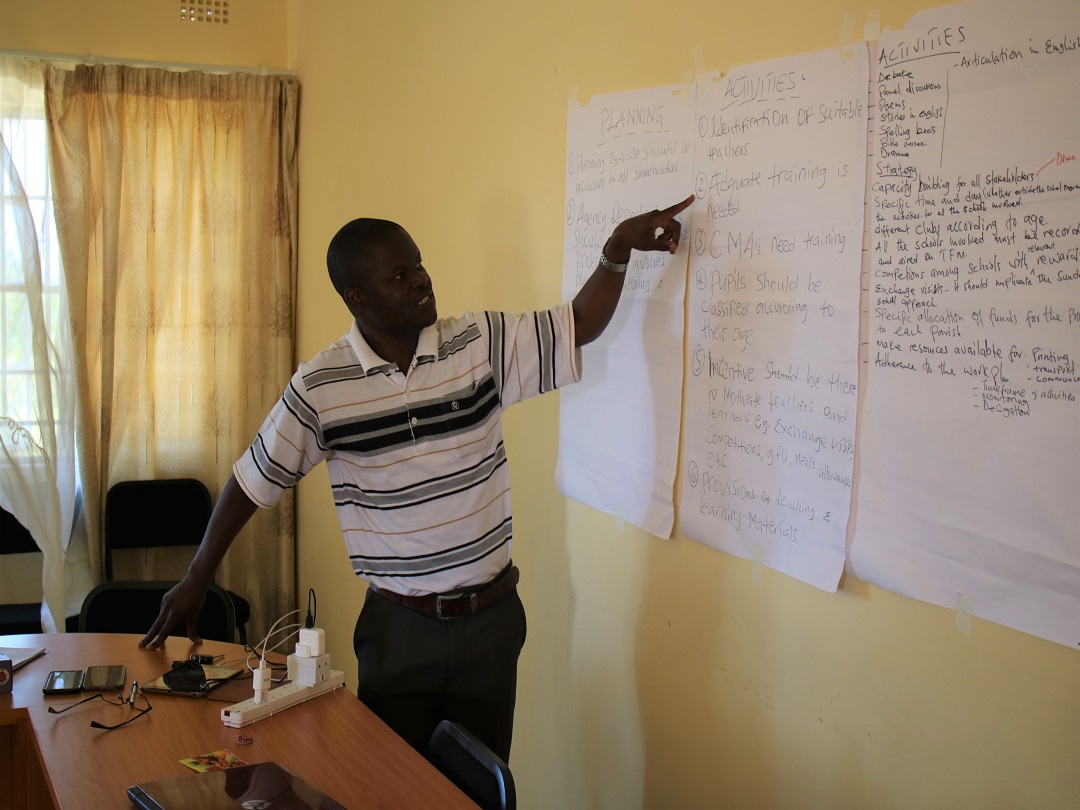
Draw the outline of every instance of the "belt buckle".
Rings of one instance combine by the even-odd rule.
[[[477,611],[477,594],[473,592],[446,596],[442,595],[436,595],[436,614],[439,619],[446,620],[462,618],[466,615],[475,615]],[[459,615],[444,615],[443,610],[444,603],[456,603],[465,598],[469,598],[469,609],[468,613]]]

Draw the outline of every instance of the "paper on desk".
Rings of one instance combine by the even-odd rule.
[[[16,671],[22,666],[47,652],[46,648],[28,648],[6,647],[0,647],[0,653],[9,657],[12,663],[12,670]]]

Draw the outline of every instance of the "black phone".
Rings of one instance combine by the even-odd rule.
[[[83,689],[96,691],[107,690],[121,690],[126,682],[126,665],[112,665],[110,666],[91,666],[87,668],[82,683]]]
[[[69,670],[67,671],[53,671],[49,673],[42,691],[46,694],[68,694],[81,692],[83,685],[83,678],[84,674],[82,670]]]

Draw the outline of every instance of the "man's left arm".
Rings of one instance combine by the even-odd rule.
[[[572,303],[575,321],[575,337],[577,347],[584,346],[600,336],[613,316],[623,289],[625,266],[622,271],[610,269],[610,265],[625,265],[629,263],[632,250],[645,251],[664,251],[676,253],[682,227],[675,217],[693,203],[695,197],[691,196],[679,203],[660,211],[656,210],[633,217],[618,224],[605,244],[600,261],[593,273],[576,295]]]

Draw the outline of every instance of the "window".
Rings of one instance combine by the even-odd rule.
[[[37,389],[33,348],[33,334],[24,266],[27,259],[18,237],[15,213],[19,190],[5,171],[0,178],[0,191],[3,215],[0,219],[0,337],[0,415],[11,418],[28,431],[35,443],[42,445],[41,426],[37,416]],[[46,127],[43,110],[24,109],[18,111],[0,108],[0,130],[27,199],[34,224],[41,269],[43,315],[49,336],[58,335],[63,302],[62,269],[51,198]],[[53,410],[58,413],[57,390],[53,387]]]

